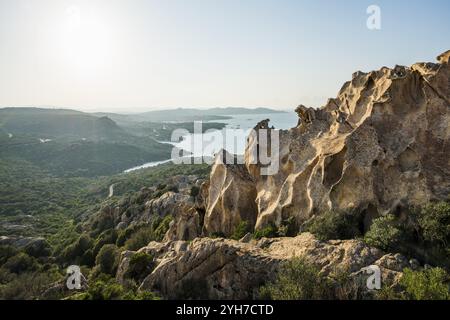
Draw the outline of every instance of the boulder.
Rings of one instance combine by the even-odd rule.
[[[374,218],[390,213],[400,216],[408,215],[408,207],[420,206],[435,200],[445,200],[450,193],[450,86],[449,51],[439,56],[439,63],[419,63],[410,67],[400,66],[390,69],[385,67],[368,73],[358,72],[354,74],[352,80],[345,83],[336,98],[329,100],[325,106],[316,110],[301,105],[296,109],[300,120],[298,126],[289,130],[279,130],[279,153],[274,155],[279,163],[279,169],[275,174],[263,175],[260,170],[264,167],[255,156],[260,147],[258,136],[249,137],[245,155],[245,165],[225,164],[217,158],[210,176],[209,193],[206,208],[205,227],[207,231],[229,236],[242,219],[253,223],[257,230],[270,225],[280,226],[286,219],[292,218],[298,227],[313,216],[329,210],[336,212],[349,212],[361,215],[367,229]],[[256,126],[254,130],[266,129],[273,133],[266,120]]]
[[[182,250],[176,251],[173,243],[155,245],[151,244],[149,248],[140,249],[147,252],[157,253],[159,263],[152,273],[141,283],[140,290],[158,291],[162,296],[170,299],[185,298],[230,299],[245,299],[258,298],[258,288],[268,281],[273,280],[282,263],[294,257],[302,257],[319,268],[321,273],[325,276],[331,276],[344,272],[354,277],[361,277],[365,273],[364,269],[374,264],[379,267],[382,275],[382,285],[391,286],[395,285],[400,278],[404,267],[410,267],[408,260],[400,255],[385,255],[382,251],[368,246],[360,240],[346,240],[321,242],[308,232],[293,238],[262,239],[258,242],[253,241],[248,243],[220,238],[219,239],[201,238],[196,239]],[[199,292],[192,287],[202,288]],[[194,294],[186,297],[187,293]]]

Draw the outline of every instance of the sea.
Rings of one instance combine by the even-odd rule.
[[[246,141],[251,129],[255,127],[258,122],[266,119],[270,119],[269,126],[278,129],[286,130],[296,126],[298,122],[298,115],[294,112],[285,112],[281,113],[251,114],[228,115],[229,119],[205,121],[206,122],[224,123],[225,127],[221,130],[212,130],[202,133],[200,127],[198,132],[190,133],[181,131],[172,135],[172,141],[159,141],[162,143],[167,143],[172,145],[177,151],[177,155],[181,157],[193,157],[197,158],[204,157],[212,157],[222,149],[226,150],[232,154],[243,155],[245,150]],[[126,173],[171,162],[173,158],[167,160],[150,162],[123,171]],[[196,125],[201,127],[201,121]]]

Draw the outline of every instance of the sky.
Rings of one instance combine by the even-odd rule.
[[[285,110],[292,109],[299,104],[316,107],[324,105],[328,97],[335,97],[344,82],[350,80],[353,72],[359,70],[368,71],[398,64],[409,65],[419,61],[435,61],[436,56],[450,48],[450,1],[444,0],[417,1],[413,0],[310,0],[36,0],[0,0],[0,107],[19,106],[33,106],[64,107],[87,111],[134,112],[181,107],[268,107]],[[367,13],[369,5],[377,5],[380,9],[380,29],[369,29],[366,24],[373,12]]]

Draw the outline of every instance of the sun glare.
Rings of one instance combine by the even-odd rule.
[[[93,75],[101,69],[107,67],[112,51],[111,43],[112,37],[111,26],[107,23],[106,19],[97,12],[93,10],[85,12],[75,5],[66,9],[61,32],[61,39],[64,61],[66,67],[75,71],[84,76]]]

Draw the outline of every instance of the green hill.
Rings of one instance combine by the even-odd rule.
[[[162,144],[149,137],[138,137],[127,132],[108,117],[98,117],[88,114],[72,110],[62,110],[31,108],[6,108],[0,110],[0,158],[10,161],[21,160],[26,161],[57,176],[89,176],[110,175],[147,162],[170,159],[171,145]]]

